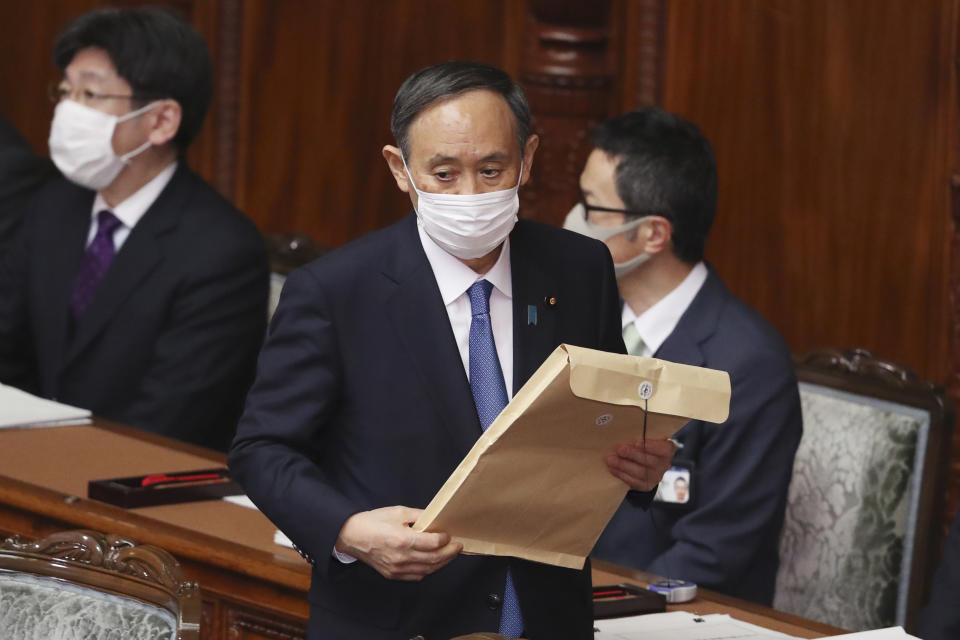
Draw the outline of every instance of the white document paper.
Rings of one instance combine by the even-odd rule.
[[[714,614],[701,616],[683,611],[676,611],[668,613],[651,614],[622,618],[595,621],[595,640],[797,640],[795,637],[737,620],[725,614]]]
[[[91,424],[91,411],[41,398],[11,386],[0,384],[0,429],[7,428],[27,428]]]
[[[838,640],[920,640],[916,637],[907,633],[900,627],[890,627],[890,628],[859,632],[834,636],[829,637]]]
[[[682,610],[667,613],[651,614],[614,619],[595,621],[595,640],[800,640],[795,637],[735,619],[726,614],[697,615]],[[919,640],[898,627],[831,636],[831,640]]]
[[[244,495],[235,495],[233,496],[227,496],[222,499],[233,504],[255,510],[259,510],[248,496]],[[283,532],[278,529],[274,532],[273,542],[277,545],[293,549],[293,543]]]

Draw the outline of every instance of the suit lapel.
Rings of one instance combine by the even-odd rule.
[[[700,290],[680,319],[677,325],[655,354],[655,357],[671,361],[697,366],[704,366],[705,358],[700,345],[715,332],[727,293],[722,283],[712,268],[708,267],[708,276]]]
[[[163,260],[161,237],[177,226],[189,190],[186,186],[191,176],[181,164],[171,181],[133,229],[114,259],[88,308],[77,323],[76,331],[64,361],[64,366],[69,365],[104,329],[117,310],[124,302]]]
[[[46,310],[44,318],[38,319],[48,327],[40,332],[47,343],[49,359],[55,372],[62,363],[67,349],[70,312],[70,300],[78,269],[85,251],[85,245],[91,223],[91,213],[95,194],[91,191],[77,187],[70,187],[77,192],[57,217],[56,229],[51,230],[45,241],[50,243],[43,250],[45,257],[42,263],[45,274],[39,280],[47,284],[39,292],[46,300],[39,306]]]
[[[528,237],[525,224],[520,220],[511,237],[511,263],[513,294],[513,359],[514,363],[513,392],[517,392],[557,346],[556,334],[557,312],[564,301],[557,296],[558,290],[555,278],[545,271],[537,261],[535,248]],[[555,298],[554,306],[548,305],[546,301]]]
[[[411,215],[396,227],[398,239],[393,251],[384,264],[383,273],[393,287],[386,300],[387,313],[408,354],[411,366],[420,376],[428,396],[459,449],[464,452],[469,451],[481,433],[481,429],[468,381],[445,307],[435,278],[420,241],[415,217]]]

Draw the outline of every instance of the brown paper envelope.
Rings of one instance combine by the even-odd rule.
[[[667,439],[691,418],[723,423],[729,410],[730,385],[727,373],[662,361],[562,345],[556,349],[485,432],[437,494],[413,527],[418,530],[444,531],[463,544],[466,553],[513,556],[571,568],[581,568],[592,547],[625,496],[628,486],[609,473],[604,458],[619,444],[642,436],[645,403],[648,408],[646,434],[649,439]],[[642,383],[653,386],[648,401],[640,396]]]

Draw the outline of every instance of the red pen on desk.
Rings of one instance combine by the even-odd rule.
[[[228,481],[228,478],[218,473],[204,473],[200,474],[175,475],[161,474],[156,474],[145,477],[141,482],[141,486],[146,488],[157,485],[169,485],[185,483],[193,483],[199,481]]]

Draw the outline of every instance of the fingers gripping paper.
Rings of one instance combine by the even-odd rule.
[[[648,409],[646,432],[647,439],[667,439],[691,418],[720,423],[728,418],[730,387],[728,373],[654,359],[607,353],[563,344],[553,352],[480,438],[413,526],[418,530],[447,532],[470,553],[517,557],[572,568],[581,568],[592,547],[625,496],[628,486],[609,473],[604,459],[619,444],[641,438],[645,401]]]

